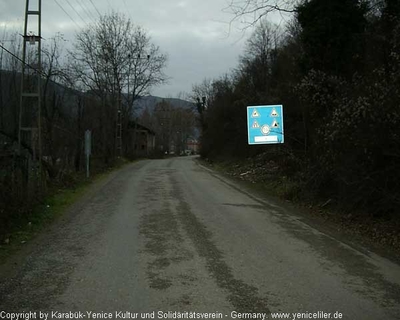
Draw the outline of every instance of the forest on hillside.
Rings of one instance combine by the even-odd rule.
[[[398,217],[398,208],[400,204],[400,14],[400,0],[334,0],[326,1],[314,0],[302,1],[293,7],[293,2],[283,1],[284,7],[273,6],[270,1],[236,1],[231,9],[239,17],[247,12],[256,12],[256,19],[251,22],[256,27],[247,43],[246,50],[234,71],[217,79],[205,80],[193,87],[193,97],[206,97],[197,104],[202,131],[202,156],[210,160],[233,159],[262,159],[260,166],[277,165],[279,176],[294,182],[294,195],[304,196],[306,191],[324,199],[331,199],[347,212],[356,211],[375,216],[389,218]],[[285,143],[281,145],[249,146],[247,142],[246,106],[282,104],[284,109]],[[293,18],[283,27],[269,22],[267,13],[277,10],[293,13]]]

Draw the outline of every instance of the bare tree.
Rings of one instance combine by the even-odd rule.
[[[54,37],[50,39],[50,44],[43,47],[42,54],[43,58],[42,65],[42,72],[43,76],[42,85],[42,115],[44,119],[44,144],[46,148],[46,153],[52,161],[53,166],[58,155],[58,149],[62,148],[62,145],[55,140],[55,133],[54,131],[57,126],[57,121],[60,114],[60,109],[63,98],[61,92],[65,90],[56,91],[57,85],[56,83],[64,83],[67,75],[64,71],[64,67],[62,63],[62,53],[63,49],[62,44],[64,40],[62,36],[58,32]]]
[[[157,149],[168,152],[173,151],[178,154],[184,151],[187,138],[194,135],[196,125],[194,109],[180,106],[179,102],[169,101],[164,99],[156,104],[153,112],[151,114],[147,109],[142,113],[141,118],[142,123],[154,129],[158,136],[157,143]]]
[[[133,37],[129,39],[128,46],[127,64],[125,66],[123,81],[123,88],[127,91],[126,103],[129,108],[129,112],[132,112],[133,102],[141,96],[148,94],[151,88],[166,82],[167,78],[163,71],[166,65],[167,60],[167,56],[161,53],[159,47],[151,43],[151,39],[146,34],[142,28],[136,27],[133,33]]]
[[[240,83],[242,88],[247,88],[243,92],[249,100],[262,100],[271,96],[272,85],[273,79],[272,75],[276,60],[277,59],[278,49],[282,40],[281,31],[278,25],[272,24],[263,18],[257,26],[247,41],[247,45],[244,55],[240,57],[240,64],[235,73],[236,82]]]
[[[102,119],[103,141],[106,149],[112,148],[114,125],[117,119],[117,110],[121,111],[124,129],[128,127],[128,122],[133,116],[133,105],[135,100],[147,93],[154,86],[161,84],[167,80],[163,71],[166,65],[167,57],[161,53],[159,48],[151,43],[151,39],[142,28],[133,25],[131,20],[120,14],[114,12],[100,18],[98,23],[90,25],[77,35],[74,52],[70,52],[75,61],[75,69],[78,74],[83,85],[103,100],[103,106],[101,111]]]
[[[262,19],[247,42],[246,55],[254,58],[258,57],[262,62],[266,62],[271,59],[272,52],[278,47],[280,40],[280,35],[279,26],[271,23],[265,19]]]
[[[163,71],[166,65],[167,59],[166,55],[160,52],[160,48],[151,43],[151,39],[141,27],[134,26],[131,20],[117,13],[113,13],[101,17],[99,23],[89,26],[77,35],[77,41],[75,45],[75,50],[71,53],[80,69],[82,82],[91,90],[98,92],[116,95],[123,91],[127,92],[127,103],[130,107],[138,97],[147,93],[154,86],[164,83],[168,79]]]
[[[278,12],[283,14],[286,13],[295,13],[297,4],[302,0],[230,0],[229,5],[223,10],[232,14],[233,18],[231,19],[231,23],[240,19],[242,23],[244,23],[246,27],[253,26],[264,17],[271,13]]]
[[[18,75],[20,71],[21,67],[20,61],[15,57],[20,57],[22,52],[22,41],[17,32],[4,32],[3,38],[7,38],[7,46],[9,53],[6,53],[1,49],[1,72],[0,77],[1,81],[0,92],[0,101],[1,117],[0,133],[6,136],[12,140],[16,140],[18,135],[19,98],[20,90],[20,79]]]
[[[202,131],[205,131],[206,127],[206,119],[205,119],[207,111],[207,101],[212,97],[213,93],[213,80],[209,79],[204,79],[201,84],[197,84],[192,87],[192,91],[191,100],[196,103],[197,110],[198,114],[198,121],[200,125]]]

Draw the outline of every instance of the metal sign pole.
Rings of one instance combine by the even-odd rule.
[[[86,177],[89,178],[90,176],[90,156],[88,155],[86,155]]]
[[[86,164],[86,177],[89,178],[90,176],[90,164],[91,146],[91,132],[90,130],[86,130],[85,133],[85,146]]]

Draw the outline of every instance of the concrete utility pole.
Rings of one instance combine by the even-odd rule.
[[[118,97],[118,105],[117,116],[116,135],[116,146],[118,157],[122,157],[123,153],[122,152],[122,114],[121,107],[122,103],[121,98],[121,91],[119,88]]]
[[[118,79],[118,105],[117,112],[116,135],[116,150],[119,157],[123,157],[122,126],[122,86],[123,88],[122,80]],[[130,61],[132,57],[131,54],[127,54],[129,66],[128,75],[128,81],[127,85],[128,91],[127,96],[128,94],[128,103],[129,105],[130,83],[131,63]],[[134,143],[134,149],[133,153],[136,154],[135,147],[136,139],[137,121],[136,117],[135,122],[133,137]],[[148,55],[144,58],[139,54],[136,58],[136,60],[145,60],[150,61],[150,55]],[[119,77],[123,75],[116,72],[115,74]],[[132,115],[128,115],[127,114],[128,118]]]
[[[33,9],[30,8],[29,0],[26,0],[25,17],[23,40],[21,84],[19,120],[18,149],[20,156],[22,151],[22,144],[29,146],[32,151],[32,157],[28,157],[29,167],[29,175],[33,172],[39,179],[41,184],[42,168],[41,162],[42,158],[41,123],[41,75],[42,71],[41,58],[41,0],[37,0],[37,7]],[[33,59],[27,63],[27,58]],[[27,44],[30,45],[28,50]],[[33,21],[30,22],[31,17]]]

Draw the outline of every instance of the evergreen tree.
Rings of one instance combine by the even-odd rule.
[[[362,36],[366,26],[366,5],[357,0],[311,0],[305,2],[297,8],[297,19],[302,29],[301,38],[304,50],[304,55],[302,61],[305,74],[310,69],[322,71],[329,74],[351,77],[356,70],[359,69],[362,60],[363,44]]]

